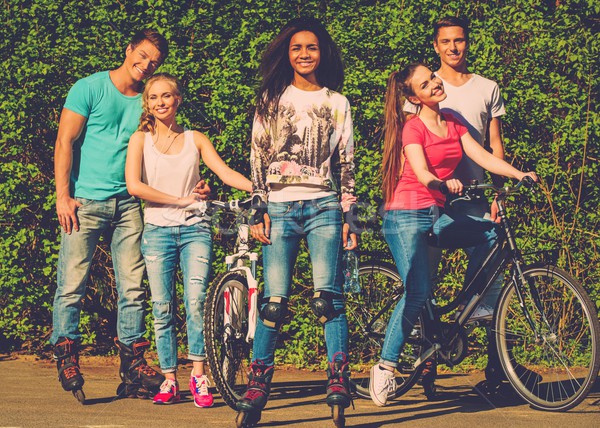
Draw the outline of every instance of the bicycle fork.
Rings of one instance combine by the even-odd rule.
[[[534,305],[541,317],[544,324],[550,327],[550,324],[546,317],[546,314],[542,306],[539,295],[534,285],[530,284],[523,275],[521,264],[518,260],[514,260],[513,267],[512,279],[519,302],[519,303],[527,322],[535,334],[535,340],[538,341],[542,337],[545,341],[545,336],[533,320],[530,311],[525,303],[526,286],[528,288]]]
[[[248,344],[253,340],[256,328],[258,313],[258,282],[256,279],[256,270],[258,259],[258,253],[250,252],[248,244],[249,228],[248,224],[240,224],[238,228],[238,253],[226,256],[226,265],[228,271],[241,271],[246,278],[248,289],[248,330],[245,339]],[[232,321],[244,309],[238,306],[243,302],[241,289],[233,288],[224,292],[224,325],[231,325]],[[248,258],[250,265],[249,267],[244,264],[244,258]]]

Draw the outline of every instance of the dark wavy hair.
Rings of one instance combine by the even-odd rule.
[[[288,22],[268,46],[263,54],[259,70],[261,81],[257,96],[257,112],[259,116],[266,116],[271,111],[276,112],[280,97],[293,80],[294,73],[289,60],[289,44],[294,34],[303,31],[309,31],[316,35],[319,41],[319,47],[321,55],[320,63],[315,73],[317,80],[320,85],[336,91],[340,89],[343,83],[344,77],[342,58],[338,48],[323,24],[313,17],[300,17]]]

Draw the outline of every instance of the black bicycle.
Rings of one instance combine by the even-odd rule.
[[[563,270],[548,263],[525,264],[516,242],[505,208],[506,197],[521,190],[528,181],[522,181],[514,187],[499,188],[489,184],[475,184],[466,186],[462,200],[476,199],[483,190],[491,190],[496,193],[502,233],[473,279],[446,305],[438,306],[430,299],[419,317],[403,350],[396,373],[397,388],[395,397],[403,395],[417,382],[423,370],[425,361],[434,355],[442,362],[450,366],[460,363],[467,356],[469,319],[487,291],[500,275],[508,275],[494,313],[492,328],[501,363],[508,380],[519,396],[538,410],[565,411],[577,405],[584,399],[594,383],[600,366],[600,327],[595,307],[580,283]],[[353,359],[372,363],[380,352],[388,322],[394,307],[404,294],[404,286],[393,265],[376,261],[363,264],[359,270],[361,293],[347,295],[347,312],[350,328],[350,352]],[[356,392],[360,397],[369,398],[368,376],[352,375]],[[454,321],[443,322],[439,318],[458,309],[464,302],[464,307]]]

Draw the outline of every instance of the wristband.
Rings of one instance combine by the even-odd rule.
[[[349,210],[343,213],[344,219],[344,223],[348,224],[350,232],[355,234],[360,235],[362,231],[358,225],[358,206],[354,202],[349,208]]]
[[[257,194],[253,196],[251,206],[248,213],[249,217],[249,221],[250,225],[255,225],[264,223],[264,216],[267,212],[267,204],[265,200],[264,200],[262,196]]]
[[[441,181],[439,185],[438,189],[442,194],[447,195],[449,194],[449,190],[447,186],[445,181]]]

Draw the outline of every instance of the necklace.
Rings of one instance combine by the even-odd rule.
[[[168,146],[165,150],[161,150],[157,145],[158,142],[160,138],[160,129],[157,130],[157,137],[153,145],[159,152],[161,154],[167,154],[169,151],[174,142],[181,133],[182,132],[171,132],[171,129],[173,124],[172,122],[168,129],[168,132],[166,137]],[[172,137],[172,139],[169,143],[169,141]]]

